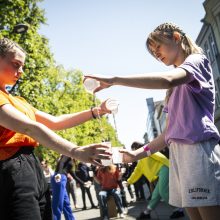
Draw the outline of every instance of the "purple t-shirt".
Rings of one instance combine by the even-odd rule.
[[[165,136],[165,140],[168,144],[173,141],[180,143],[192,144],[198,142],[200,142],[211,139],[220,140],[219,132],[218,131],[214,124],[215,95],[215,89],[213,77],[211,68],[208,60],[205,55],[199,54],[192,54],[187,57],[183,64],[177,67],[186,70],[190,76],[188,82],[174,88],[167,105],[163,110],[168,113],[168,125]]]

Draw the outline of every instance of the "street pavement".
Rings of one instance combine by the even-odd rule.
[[[78,208],[74,209],[73,203],[71,197],[71,206],[73,210],[73,214],[74,214],[76,220],[101,220],[100,215],[100,210],[98,209],[90,209],[91,205],[87,196],[86,194],[86,198],[87,210],[82,210],[83,205],[82,200],[80,187],[79,189],[78,187],[76,192],[77,198],[77,204]],[[151,212],[151,219],[158,220],[158,219],[162,220],[166,220],[170,219],[169,217],[172,213],[174,209],[175,208],[163,202],[160,202],[156,208],[156,209]],[[145,199],[144,201],[140,201],[134,202],[129,204],[128,210],[128,214],[126,215],[124,219],[129,220],[135,220],[146,207],[147,206],[147,202]],[[91,192],[93,200],[95,204],[98,204],[95,193],[94,187],[92,184],[91,188]],[[130,196],[127,190],[126,191],[126,196],[129,203],[131,200]],[[182,220],[189,220],[185,212],[185,217],[179,218],[177,219]],[[111,218],[111,220],[121,219],[119,218]],[[62,220],[65,220],[64,216],[62,216]]]

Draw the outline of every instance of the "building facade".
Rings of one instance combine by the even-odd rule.
[[[215,118],[215,123],[219,131],[220,131],[220,1],[218,0],[206,0],[203,4],[206,13],[204,17],[201,21],[203,25],[199,34],[196,41],[197,44],[202,47],[205,53],[209,60],[212,67],[215,84],[216,93]]]
[[[147,115],[146,128],[147,126],[146,130],[146,133],[144,135],[144,139],[145,143],[147,143],[151,141],[156,137],[157,137],[158,133],[157,135],[157,130],[155,124],[154,116],[155,112],[155,105],[153,99],[154,98],[148,98],[146,99],[147,109]]]

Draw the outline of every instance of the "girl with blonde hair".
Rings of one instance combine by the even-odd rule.
[[[115,85],[119,85],[147,89],[168,89],[164,111],[167,112],[168,121],[165,131],[147,145],[142,148],[135,151],[129,151],[123,150],[124,158],[124,162],[131,162],[149,156],[154,153],[163,149],[168,145],[170,152],[169,196],[169,203],[174,206],[186,208],[188,214],[191,220],[216,220],[220,219],[220,147],[218,144],[220,138],[219,133],[214,124],[215,96],[215,89],[211,66],[208,59],[203,53],[202,49],[181,29],[176,25],[172,23],[163,23],[156,28],[148,37],[146,43],[148,51],[158,60],[168,66],[172,65],[176,68],[163,72],[158,72],[127,76],[116,76],[112,77],[100,76],[85,76],[98,80],[100,84],[96,91]]]

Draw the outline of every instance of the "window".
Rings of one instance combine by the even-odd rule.
[[[210,62],[212,60],[211,57],[211,52],[208,45],[208,44],[207,40],[204,45],[205,49],[205,51],[206,55]]]
[[[219,53],[218,52],[214,39],[212,35],[210,34],[208,38],[209,39],[209,43],[211,47],[211,51],[214,56],[215,56]]]

